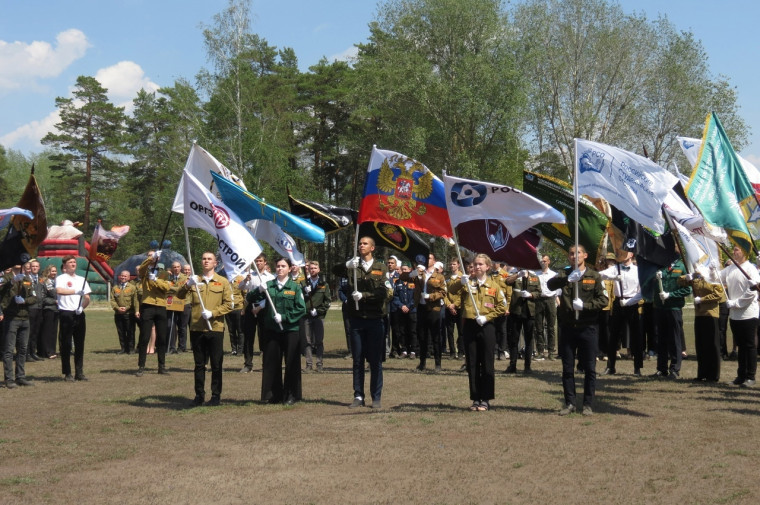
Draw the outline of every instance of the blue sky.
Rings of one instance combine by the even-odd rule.
[[[227,0],[0,0],[0,144],[27,153],[41,149],[38,141],[55,123],[55,97],[68,95],[78,75],[93,75],[109,89],[109,98],[118,105],[128,105],[141,87],[148,89],[172,85],[177,78],[183,77],[194,83],[195,74],[207,64],[200,24],[212,25],[214,15],[227,7]],[[760,104],[757,57],[760,47],[755,31],[760,10],[755,0],[725,0],[721,2],[697,0],[628,0],[620,3],[626,12],[644,12],[651,20],[664,13],[678,29],[693,31],[705,47],[713,73],[725,75],[737,89],[741,114],[752,129],[750,143],[740,154],[760,166]],[[324,56],[330,59],[342,59],[351,54],[354,44],[366,41],[369,31],[367,25],[375,17],[377,1],[373,0],[252,0],[253,31],[277,47],[293,47],[304,71]],[[699,136],[702,132],[682,132],[687,136]]]

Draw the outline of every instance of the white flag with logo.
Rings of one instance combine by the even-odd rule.
[[[597,198],[603,198],[640,224],[660,233],[665,231],[665,221],[662,215],[661,208],[670,190],[678,181],[675,176],[649,159],[618,148],[591,141],[576,139],[576,184],[579,194]]]
[[[231,279],[243,273],[246,269],[263,250],[236,214],[204,187],[192,174],[183,171],[184,215],[184,223],[186,228],[201,228],[216,238],[218,245],[218,253],[222,260],[227,277]]]
[[[183,177],[180,181],[171,210],[178,213],[184,213],[184,174],[189,173],[194,176],[201,186],[209,190],[213,190],[213,179],[211,173],[212,171],[231,181],[239,185],[245,189],[245,186],[241,179],[235,175],[206,150],[196,144],[193,144],[185,166],[183,172]]]
[[[286,258],[289,258],[292,264],[300,267],[304,265],[305,263],[303,254],[299,251],[293,238],[282,230],[282,228],[273,222],[268,220],[259,219],[250,221],[246,223],[252,234],[257,239],[267,242],[277,253]]]
[[[504,224],[511,236],[516,236],[539,223],[545,222],[562,224],[566,222],[564,215],[553,207],[534,197],[512,187],[485,182],[454,177],[444,174],[443,178],[446,197],[446,205],[450,217],[452,229],[463,222],[475,220],[497,220]]]

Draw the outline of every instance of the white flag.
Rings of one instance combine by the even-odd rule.
[[[187,172],[183,172],[184,214],[184,223],[186,228],[200,228],[214,236],[218,243],[218,253],[222,260],[227,277],[231,279],[243,273],[246,269],[262,251],[261,247],[236,214],[204,187],[194,176]]]
[[[540,200],[519,190],[507,186],[443,175],[446,198],[446,204],[451,222],[452,229],[464,222],[476,220],[497,220],[505,226],[511,236],[515,237],[539,223],[543,222],[563,224],[566,220],[562,213]]]
[[[576,183],[579,194],[605,199],[635,221],[659,233],[663,233],[665,229],[665,221],[662,215],[661,208],[670,190],[678,181],[675,176],[649,159],[618,148],[591,141],[576,139]]]
[[[211,172],[218,173],[223,177],[239,185],[245,189],[245,186],[240,178],[235,175],[214,157],[204,149],[196,144],[193,144],[185,166],[183,172],[183,177],[180,181],[171,210],[180,214],[184,212],[183,182],[185,173],[189,173],[194,176],[201,186],[209,190],[213,189],[213,180]]]
[[[273,222],[268,220],[259,219],[250,221],[246,223],[252,234],[257,239],[267,242],[272,248],[285,258],[289,258],[292,264],[300,267],[304,265],[305,263],[303,254],[299,251],[293,238],[282,230],[282,228]]]

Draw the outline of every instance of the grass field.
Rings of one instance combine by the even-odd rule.
[[[109,310],[88,309],[85,370],[90,382],[63,383],[58,360],[27,364],[27,374],[37,382],[34,387],[0,390],[0,504],[194,503],[331,504],[371,503],[494,504],[527,503],[723,504],[758,503],[760,399],[758,390],[744,390],[724,384],[735,376],[735,362],[724,362],[721,385],[692,384],[697,365],[693,359],[685,361],[680,382],[632,377],[632,361],[618,362],[618,376],[599,377],[594,417],[556,416],[561,404],[560,361],[535,362],[532,377],[498,375],[491,412],[469,413],[467,377],[458,371],[462,362],[444,359],[441,374],[413,372],[416,360],[387,360],[382,411],[346,408],[352,399],[351,360],[343,358],[345,342],[339,310],[330,310],[327,325],[325,372],[303,376],[304,401],[291,407],[259,404],[260,358],[255,358],[253,374],[239,374],[243,358],[225,355],[222,406],[189,408],[193,395],[192,354],[166,356],[170,376],[157,376],[155,356],[148,356],[148,373],[140,379],[134,376],[138,357],[117,355],[118,342]],[[690,313],[686,311],[688,348],[693,349]],[[653,361],[645,362],[644,375],[655,372]],[[503,371],[507,363],[498,361],[496,370]]]

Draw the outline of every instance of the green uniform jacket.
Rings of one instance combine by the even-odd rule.
[[[387,277],[387,266],[375,258],[371,267],[366,273],[360,265],[356,270],[357,283],[354,288],[354,274],[353,270],[348,269],[346,274],[351,292],[358,291],[362,293],[362,298],[358,303],[360,309],[356,310],[356,303],[350,296],[347,302],[347,313],[349,318],[374,319],[382,318],[385,313],[386,302],[392,298],[393,289]]]
[[[583,309],[578,313],[578,318],[572,304],[575,297],[575,289],[574,284],[568,282],[567,277],[572,270],[569,266],[547,281],[547,287],[551,290],[562,289],[557,314],[559,324],[563,326],[581,327],[598,324],[599,312],[609,304],[608,292],[605,288],[603,279],[599,273],[587,267],[582,277],[578,282],[578,296],[583,302]]]
[[[12,282],[13,274],[7,274],[11,277],[5,281],[11,285],[8,291],[8,305],[4,308],[3,313],[6,319],[11,318],[25,320],[29,318],[29,308],[37,303],[37,294],[34,289],[34,284],[31,278],[25,275],[22,281]],[[20,296],[25,299],[25,304],[18,304],[14,301],[16,296]]]
[[[654,308],[666,310],[679,310],[684,306],[685,302],[684,298],[691,293],[691,286],[679,286],[678,279],[686,273],[683,263],[679,258],[668,267],[664,267],[659,270],[662,274],[662,281],[663,291],[671,294],[664,302],[659,296],[659,285],[655,284],[653,303]],[[654,276],[646,283],[657,283],[658,279]],[[643,286],[642,292],[646,291]]]
[[[461,280],[456,284],[451,283],[451,287],[462,301],[463,307],[463,317],[466,319],[475,319],[478,314],[486,317],[487,321],[492,321],[497,318],[506,314],[505,298],[500,286],[490,275],[481,286],[475,279],[469,279],[467,286],[462,285]]]
[[[512,293],[509,308],[510,315],[527,318],[532,317],[535,313],[535,300],[541,296],[541,287],[539,278],[533,272],[529,272],[527,278],[517,278],[512,285]],[[532,296],[531,298],[523,298],[520,292],[523,290],[530,292]]]
[[[178,289],[176,296],[186,298],[187,294],[191,292],[191,317],[189,326],[191,331],[209,331],[207,323],[201,315],[204,308],[212,312],[211,325],[211,331],[224,331],[225,314],[231,312],[233,307],[231,286],[227,279],[216,273],[207,284],[201,276],[196,276],[196,280],[201,279],[195,287],[190,287],[185,284]],[[202,309],[200,300],[204,300]]]
[[[281,329],[279,324],[274,321],[274,312],[268,301],[264,311],[260,312],[258,317],[263,319],[264,329],[276,332],[298,331],[300,320],[306,315],[306,307],[301,286],[289,277],[280,290],[276,278],[266,282],[267,290],[277,312],[282,316]],[[256,303],[266,298],[264,293],[256,289],[248,292],[247,299],[250,303]]]
[[[130,281],[125,284],[124,290],[119,283],[115,284],[111,290],[111,307],[116,312],[119,307],[126,307],[128,313],[133,313],[139,311],[139,299],[136,285]]]
[[[311,286],[310,278],[305,280],[301,284],[303,290],[304,288],[304,296],[307,312],[309,312],[313,309],[317,309],[317,316],[323,320],[330,307],[331,299],[331,293],[329,287],[323,278],[319,277],[315,288],[312,289],[308,295],[305,290],[306,285]]]

